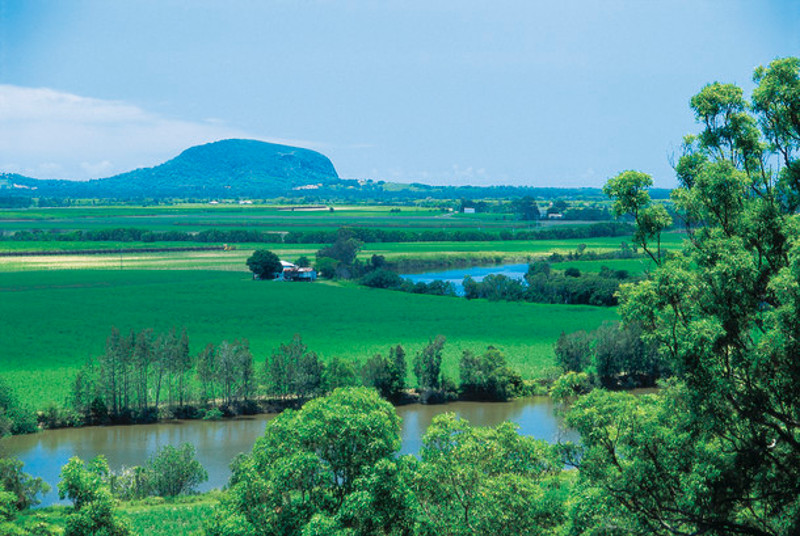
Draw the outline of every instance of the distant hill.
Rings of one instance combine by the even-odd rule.
[[[527,195],[541,199],[606,199],[599,188],[539,188],[520,186],[432,186],[419,183],[403,184],[369,180],[340,180],[331,160],[320,153],[306,149],[251,140],[229,139],[189,148],[176,157],[158,166],[139,169],[111,177],[87,181],[41,180],[14,174],[0,174],[0,198],[7,198],[3,206],[25,206],[10,198],[95,198],[118,199],[177,198],[186,199],[226,199],[245,198],[264,199],[287,198],[309,202],[411,202],[422,199],[510,199]],[[653,189],[650,194],[657,199],[669,198],[669,190]]]
[[[15,194],[41,196],[98,197],[230,197],[245,196],[268,197],[283,195],[297,188],[315,188],[336,183],[340,180],[334,166],[326,156],[311,150],[253,140],[229,139],[189,148],[176,157],[158,166],[139,169],[107,178],[81,182],[58,180],[39,180],[13,175],[0,175],[0,180],[6,178],[6,189],[11,182]]]

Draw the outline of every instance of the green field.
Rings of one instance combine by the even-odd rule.
[[[194,496],[183,496],[170,499],[153,498],[131,502],[121,502],[115,512],[129,524],[133,534],[137,536],[172,536],[180,534],[191,534],[202,529],[204,519],[210,516],[220,497],[220,493],[216,491]],[[66,523],[66,519],[73,508],[64,506],[54,506],[40,509],[22,511],[16,524],[29,526],[43,522],[63,529]]]
[[[599,272],[604,266],[612,270],[626,270],[632,275],[642,274],[651,271],[655,268],[655,264],[648,258],[638,258],[636,259],[611,259],[588,261],[571,261],[552,263],[551,268],[558,270],[564,270],[568,268],[576,268],[583,272]]]
[[[230,229],[245,228],[263,231],[273,231],[334,229],[343,226],[364,226],[373,228],[429,230],[456,229],[517,229],[530,227],[530,222],[519,221],[511,214],[459,214],[440,209],[416,207],[360,206],[336,206],[334,210],[286,210],[290,207],[224,204],[220,205],[190,205],[143,207],[96,207],[36,208],[17,210],[3,210],[0,215],[4,231],[29,230],[37,229],[49,232],[119,228],[146,228],[152,231],[199,231],[210,228]]]
[[[438,333],[447,337],[443,370],[452,377],[457,377],[457,360],[464,349],[483,350],[488,344],[502,348],[512,364],[527,378],[538,377],[553,366],[552,345],[561,332],[592,328],[617,317],[614,309],[484,301],[421,295],[371,289],[351,284],[256,282],[247,273],[201,270],[55,270],[0,273],[0,371],[17,386],[22,399],[39,407],[49,401],[62,401],[68,392],[72,376],[86,359],[101,353],[111,328],[164,331],[174,326],[187,328],[193,353],[210,343],[247,338],[257,362],[262,363],[271,350],[299,333],[307,345],[325,359],[336,356],[362,361],[377,352],[386,352],[390,345],[402,344],[411,355]]]

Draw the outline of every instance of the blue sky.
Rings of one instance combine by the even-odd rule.
[[[800,55],[800,1],[693,0],[689,1],[626,0],[539,2],[531,0],[377,1],[290,0],[260,1],[76,1],[0,0],[0,169],[41,178],[94,178],[160,163],[192,145],[234,136],[289,143],[318,150],[329,156],[342,177],[438,184],[512,184],[538,186],[599,186],[624,168],[652,173],[658,186],[675,185],[668,155],[677,150],[683,135],[696,129],[687,101],[707,82],[736,82],[749,93],[753,68],[781,56]]]

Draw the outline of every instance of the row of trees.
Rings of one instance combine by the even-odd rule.
[[[123,242],[165,242],[236,243],[277,243],[318,244],[333,243],[337,238],[339,232],[326,230],[314,231],[290,231],[286,233],[276,233],[247,229],[209,229],[198,232],[170,231],[153,231],[141,228],[114,228],[93,230],[78,230],[64,233],[46,232],[41,230],[18,231],[1,239],[16,241],[100,241]],[[608,222],[569,228],[515,229],[496,232],[473,230],[427,230],[383,229],[353,227],[348,229],[356,239],[367,243],[463,241],[535,240],[568,239],[629,235],[633,229],[629,224]]]
[[[491,301],[524,301],[540,303],[595,305],[600,306],[613,306],[618,304],[616,295],[621,284],[635,280],[626,270],[611,270],[603,265],[599,273],[586,272],[582,273],[576,268],[569,268],[562,271],[552,270],[548,262],[534,262],[530,266],[523,282],[501,274],[491,274],[478,281],[468,276],[463,281],[464,296],[468,299],[487,299]],[[415,283],[401,277],[393,271],[381,268],[369,272],[360,279],[361,284],[371,287],[423,294],[446,296],[458,296],[456,288],[452,283],[444,281],[420,282]]]
[[[361,364],[334,357],[324,363],[315,352],[309,350],[298,335],[272,352],[260,367],[256,365],[247,341],[222,342],[218,345],[208,345],[195,355],[190,354],[187,334],[173,329],[157,336],[149,329],[123,336],[115,327],[107,340],[105,352],[85,365],[75,377],[70,403],[74,416],[42,414],[50,427],[83,424],[153,422],[165,415],[188,418],[258,412],[263,400],[282,405],[299,405],[306,400],[320,396],[338,387],[363,385],[376,388],[385,398],[397,403],[411,397],[405,349],[399,345],[390,348],[387,359],[378,353]],[[520,376],[506,366],[505,357],[495,348],[478,357],[466,351],[460,363],[461,386],[441,374],[442,355],[445,339],[440,336],[432,340],[414,356],[411,364],[422,402],[439,402],[459,396],[495,400],[504,400],[523,393]],[[26,412],[28,417],[36,424],[31,412]],[[212,414],[207,408],[219,408]]]

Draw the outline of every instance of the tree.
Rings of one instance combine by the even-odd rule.
[[[247,259],[246,263],[248,267],[253,273],[256,278],[264,280],[270,280],[275,278],[277,274],[281,274],[282,266],[279,257],[270,250],[255,250],[251,256]]]
[[[490,346],[482,355],[476,355],[469,351],[465,350],[459,363],[460,385],[460,391],[463,397],[467,399],[478,400],[505,401],[519,394],[522,387],[522,378],[508,366],[505,357],[501,351]]]
[[[563,492],[558,481],[561,465],[555,449],[543,441],[519,435],[514,424],[507,422],[495,428],[472,427],[468,422],[449,413],[435,417],[424,437],[419,462],[411,464],[408,484],[417,503],[415,534],[482,535],[526,535],[551,534],[564,520]]]
[[[395,347],[391,347],[387,358],[377,354],[365,362],[362,368],[362,377],[364,385],[376,388],[382,397],[395,403],[402,399],[405,386],[406,367],[405,352],[401,345]]]
[[[800,135],[800,60],[788,57],[756,70],[752,107],[747,104],[740,89],[730,84],[708,84],[690,102],[702,131],[686,138],[676,169],[680,185],[671,198],[688,235],[683,254],[673,259],[650,253],[660,264],[648,281],[622,287],[620,313],[626,323],[641,323],[644,339],[653,342],[675,367],[678,379],[659,396],[637,399],[597,392],[577,405],[568,421],[582,433],[584,447],[579,463],[587,497],[604,497],[602,517],[612,513],[624,528],[636,533],[788,536],[800,532],[800,391],[796,388],[800,374],[800,251],[797,210]],[[644,196],[615,187],[607,190],[621,206],[643,207]],[[638,237],[648,237],[653,227],[637,219]],[[770,164],[776,157],[783,164],[778,172]]]
[[[529,196],[525,196],[513,202],[514,209],[520,219],[524,221],[534,221],[540,219],[540,212],[535,199]]]
[[[613,200],[612,209],[614,216],[618,218],[627,215],[633,217],[636,224],[634,239],[652,259],[657,265],[661,264],[664,254],[661,245],[661,233],[672,224],[672,220],[663,205],[652,203],[647,189],[652,185],[652,177],[642,172],[627,170],[608,180],[602,191]]]
[[[325,388],[323,380],[325,367],[315,352],[309,352],[299,335],[295,335],[290,343],[280,345],[265,362],[265,378],[268,393],[275,396],[294,396],[301,400],[322,394]]]
[[[566,334],[563,330],[554,346],[554,350],[557,364],[566,372],[583,372],[592,362],[592,337],[586,332],[582,330],[574,333]]]
[[[199,462],[195,458],[195,447],[189,443],[185,443],[177,448],[167,445],[157,451],[146,463],[145,468],[148,474],[148,481],[155,495],[166,497],[171,497],[192,492],[199,484],[208,480],[208,474]]]
[[[361,249],[363,242],[355,237],[354,233],[351,229],[345,228],[340,228],[337,232],[337,237],[333,244],[318,251],[316,255],[317,259],[326,258],[334,259],[345,265],[349,266],[355,261],[357,253]]]
[[[391,405],[380,399],[374,390],[364,388],[336,389],[331,395],[310,401],[298,411],[287,410],[268,422],[265,435],[257,441],[251,454],[237,459],[226,496],[207,525],[207,534],[217,536],[238,534],[261,535],[306,534],[334,534],[347,529],[358,521],[352,514],[359,504],[375,504],[379,496],[367,497],[371,490],[385,490],[386,486],[368,482],[372,479],[381,480],[392,477],[393,471],[383,465],[400,446],[400,421]]]
[[[414,373],[417,378],[419,388],[423,390],[438,390],[441,386],[441,371],[442,351],[446,340],[444,336],[438,335],[435,339],[431,340],[422,350],[415,355],[414,362]]]
[[[34,478],[22,471],[24,465],[22,461],[15,458],[6,458],[4,457],[0,459],[0,489],[13,495],[13,506],[18,510],[23,510],[38,505],[41,501],[37,495],[49,493],[50,486],[40,478]]]

